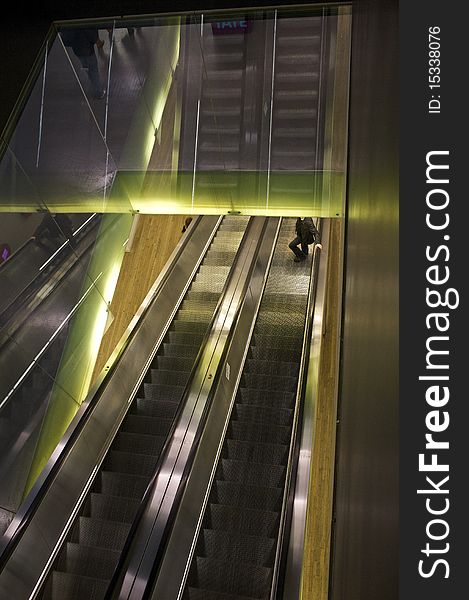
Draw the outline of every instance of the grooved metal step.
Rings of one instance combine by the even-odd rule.
[[[110,579],[113,573],[118,561],[120,553],[108,548],[104,552],[102,548],[86,546],[68,542],[66,546],[66,569],[69,573],[102,579]]]
[[[285,472],[285,467],[278,465],[270,465],[266,469],[266,465],[261,463],[250,463],[221,458],[217,473],[217,479],[222,479],[228,481],[233,481],[250,485],[258,485],[262,487],[277,487],[282,483],[282,479]]]
[[[101,481],[100,490],[103,495],[110,496],[117,496],[126,498],[141,499],[148,485],[150,478],[143,476],[107,471],[103,470],[101,473]]]
[[[50,596],[53,600],[103,600],[109,581],[95,578],[91,578],[69,573],[57,571],[53,571],[52,578]]]
[[[81,516],[79,520],[79,543],[85,546],[91,546],[109,549],[121,549],[124,545],[125,541],[130,529],[130,524],[99,520]]]
[[[206,523],[208,528],[226,531],[231,531],[253,536],[270,537],[274,536],[274,530],[278,523],[279,513],[274,511],[260,510],[242,508],[238,506],[232,506],[211,503],[208,507]]]
[[[113,449],[117,451],[128,453],[154,455],[159,453],[164,445],[165,437],[145,434],[139,434],[120,431],[117,435],[113,443]]]
[[[114,521],[126,523],[131,523],[137,511],[139,504],[139,500],[132,498],[126,498],[106,495],[92,492],[90,496],[90,516],[95,519],[101,520]]]
[[[193,573],[189,577],[188,585],[195,588],[194,584],[201,588],[208,590],[240,594],[246,596],[251,596],[255,598],[263,598],[267,596],[271,577],[271,569],[266,568],[244,563],[230,562],[226,562],[212,558],[197,557],[195,563],[195,568]]]
[[[275,540],[271,538],[256,536],[251,536],[235,532],[218,531],[211,529],[204,529],[202,535],[198,549],[200,554],[207,558],[212,558],[226,562],[234,561],[239,562],[250,563],[259,566],[267,566],[274,559],[273,555],[275,552]]]
[[[225,458],[241,461],[268,464],[284,464],[287,458],[288,452],[288,446],[286,445],[267,443],[260,443],[231,439],[227,439],[226,451]]]
[[[186,589],[182,600],[257,600],[251,596],[244,596],[222,593],[216,591],[212,591],[204,589],[190,587]]]

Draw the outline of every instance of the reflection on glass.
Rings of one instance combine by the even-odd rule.
[[[348,8],[315,7],[159,17],[62,26],[47,48],[42,69],[31,89],[31,94],[0,165],[0,176],[12,193],[0,198],[2,210],[10,206],[50,208],[51,212],[143,212],[188,213],[310,214],[316,216],[343,216],[350,24]]]
[[[350,35],[350,12],[347,6],[296,8],[113,20],[61,26],[45,46],[24,102],[12,118],[0,157],[0,211],[34,212],[37,219],[32,238],[0,267],[0,282],[5,292],[0,304],[0,365],[4,374],[0,386],[0,417],[23,419],[20,436],[14,428],[2,438],[9,466],[0,462],[0,472],[9,482],[0,503],[12,511],[39,473],[88,391],[101,339],[112,317],[109,311],[134,213],[195,214],[235,213],[295,216],[338,217],[344,216]],[[32,388],[35,411],[21,412]],[[21,438],[24,448],[13,461],[13,450]]]

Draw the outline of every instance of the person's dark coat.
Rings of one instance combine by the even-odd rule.
[[[306,244],[311,244],[319,239],[319,233],[314,224],[312,218],[307,217],[303,219],[298,218],[296,222],[296,232],[297,236],[301,239],[301,243]]]

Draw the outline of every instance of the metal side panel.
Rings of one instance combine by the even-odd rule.
[[[175,599],[179,597],[181,584],[185,579],[185,572],[191,556],[193,543],[197,536],[197,526],[211,483],[214,458],[219,454],[225,431],[225,426],[239,381],[250,338],[269,269],[272,253],[277,237],[280,218],[270,218],[267,226],[262,245],[256,261],[250,283],[244,298],[243,304],[228,351],[207,419],[175,520],[152,595],[152,599]]]
[[[218,216],[202,218],[182,249],[177,262],[162,282],[158,295],[155,299],[147,297],[146,301],[153,300],[124,352],[80,434],[73,444],[54,480],[48,489],[0,575],[0,598],[29,599],[35,592],[35,586],[54,555],[54,550],[59,547],[74,516],[81,499],[87,492],[103,454],[125,414],[129,400],[133,398],[147,367],[160,343],[173,316],[217,229],[220,220]],[[87,407],[86,401],[51,458],[46,468],[7,531],[6,536],[11,536],[21,525],[24,514],[52,466],[62,451],[71,432],[78,423]]]

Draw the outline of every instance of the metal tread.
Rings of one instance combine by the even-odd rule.
[[[269,566],[269,562],[273,562],[273,555],[275,551],[275,539],[261,536],[248,535],[236,532],[204,528],[202,531],[202,536],[199,541],[198,554],[208,558],[215,558],[226,562],[233,561],[261,566]]]
[[[266,465],[261,463],[251,463],[243,461],[228,459],[222,457],[219,464],[216,477],[226,481],[234,481],[250,485],[256,485],[269,488],[282,486],[286,467],[282,465],[270,465],[266,469]]]
[[[262,598],[267,596],[272,574],[272,570],[267,568],[254,565],[248,563],[232,562],[227,562],[212,558],[196,557],[194,564],[194,572],[189,574],[188,584],[192,587],[200,586],[201,588],[215,591],[240,594],[244,596],[251,596],[255,598]]]
[[[46,591],[43,597],[44,600],[48,597],[52,600],[102,600],[106,592],[109,582],[108,580],[95,578],[54,570],[52,574],[50,585],[50,596]]]
[[[209,503],[204,519],[204,526],[213,529],[236,532],[251,535],[263,537],[274,537],[274,528],[278,525],[279,512],[275,511],[244,508],[234,505]]]

